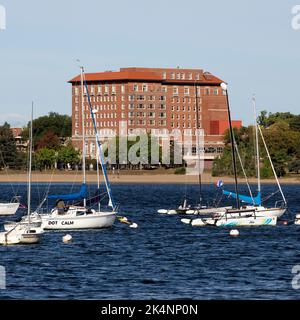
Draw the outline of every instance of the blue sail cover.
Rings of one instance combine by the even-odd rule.
[[[258,205],[260,206],[262,201],[261,200],[261,194],[262,193],[258,192],[257,196],[252,198],[250,196],[240,195],[239,194],[239,199],[243,202],[254,205]],[[223,194],[229,196],[230,196],[235,199],[237,198],[237,194],[236,193],[224,190],[223,189]]]
[[[67,201],[75,200],[79,200],[83,199],[87,197],[87,188],[86,184],[82,184],[79,192],[77,193],[70,194],[66,195],[52,195],[48,196],[48,199],[59,199]]]

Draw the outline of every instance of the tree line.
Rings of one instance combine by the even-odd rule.
[[[300,115],[296,115],[286,112],[269,113],[263,110],[258,117],[258,124],[260,125],[276,171],[279,176],[283,176],[289,173],[300,173]],[[252,177],[256,176],[255,161],[255,126],[249,126],[238,129],[234,128],[234,133],[238,148],[247,176]],[[225,146],[223,154],[214,160],[212,172],[213,176],[219,176],[233,174],[230,138],[228,130],[224,136]],[[267,178],[272,176],[272,170],[264,147],[261,139],[259,139],[260,157],[260,166],[262,178]],[[243,175],[241,166],[238,160],[238,166],[237,170],[239,175]]]

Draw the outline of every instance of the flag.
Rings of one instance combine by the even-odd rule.
[[[221,188],[223,185],[223,181],[222,180],[218,180],[216,183],[216,187]]]

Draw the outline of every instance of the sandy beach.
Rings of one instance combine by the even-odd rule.
[[[119,183],[144,183],[157,184],[155,183],[164,184],[186,184],[184,183],[193,184],[198,183],[198,176],[194,175],[178,175],[171,173],[164,173],[161,171],[148,171],[146,172],[134,171],[109,174],[109,179],[112,184]],[[80,172],[68,171],[56,171],[54,172],[33,172],[32,179],[33,182],[45,182],[66,183],[64,182],[73,183],[79,183],[83,180]],[[13,182],[18,183],[27,181],[27,172],[14,172],[7,174],[1,171],[0,178],[0,182]],[[233,177],[212,177],[210,173],[205,172],[202,176],[202,183],[214,183],[220,179],[224,181],[224,183],[234,183]],[[280,178],[280,183],[287,184],[300,184],[300,176]],[[97,179],[95,172],[87,172],[87,182],[96,183]],[[275,183],[275,179],[262,179],[262,183],[266,184]],[[253,178],[249,179],[250,183],[256,183],[256,179]],[[245,179],[240,178],[239,180],[242,184]]]

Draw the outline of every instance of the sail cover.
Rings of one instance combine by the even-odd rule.
[[[77,193],[70,194],[66,195],[52,195],[48,196],[48,199],[59,199],[67,201],[75,200],[79,200],[83,199],[87,197],[87,188],[86,184],[82,184],[79,192]]]
[[[242,202],[254,205],[261,205],[261,194],[262,193],[258,192],[257,196],[252,198],[253,197],[243,195],[239,195],[239,198]],[[223,189],[223,194],[231,197],[235,199],[237,198],[237,194],[236,193],[224,190]]]

